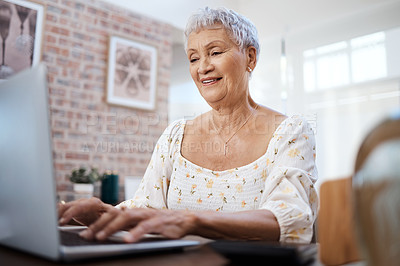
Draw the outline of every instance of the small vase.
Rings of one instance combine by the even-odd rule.
[[[114,173],[105,175],[104,179],[102,180],[101,191],[101,199],[104,203],[108,203],[109,204],[114,205],[118,203],[118,195],[119,189],[118,174]]]
[[[73,185],[73,189],[75,193],[75,199],[84,198],[90,198],[93,196],[94,186],[93,184],[75,183]]]

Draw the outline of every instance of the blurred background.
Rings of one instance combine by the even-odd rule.
[[[119,177],[116,181],[120,200],[126,197],[124,190],[126,181],[139,182],[145,171],[157,140],[169,123],[180,118],[190,119],[210,109],[198,92],[189,74],[189,63],[184,50],[183,31],[188,17],[199,8],[224,6],[248,17],[258,28],[261,51],[258,64],[253,73],[250,84],[251,96],[259,103],[288,115],[302,114],[314,129],[317,145],[318,186],[326,180],[352,175],[357,149],[367,133],[378,121],[400,106],[400,0],[198,0],[194,1],[180,0],[40,0],[34,1],[0,0],[3,12],[1,19],[19,27],[7,39],[8,27],[2,27],[2,40],[6,47],[6,66],[10,60],[7,53],[32,34],[31,28],[35,25],[39,38],[35,38],[34,52],[47,67],[54,165],[59,196],[64,199],[73,189],[71,177],[76,168],[97,168],[99,175],[110,172]],[[110,101],[106,95],[111,88],[108,82],[116,71],[111,55],[116,52],[111,44],[114,37],[122,38],[130,43],[143,44],[151,49],[154,71],[154,106],[147,109]],[[147,63],[136,53],[121,58],[123,62],[128,61],[134,65],[126,72],[119,70],[119,74],[137,89],[151,79],[141,75],[140,68],[147,67]],[[43,15],[35,18],[32,8]]]
[[[356,154],[359,146],[366,133],[384,116],[400,105],[400,1],[386,0],[267,0],[187,1],[181,0],[159,1],[141,1],[139,6],[136,1],[123,0],[115,1],[109,1],[171,24],[174,28],[173,55],[169,93],[169,122],[183,117],[190,118],[209,110],[208,105],[203,101],[190,77],[188,69],[188,61],[184,52],[182,32],[189,15],[197,9],[204,6],[217,7],[222,6],[233,9],[249,18],[257,26],[261,48],[261,55],[251,81],[251,94],[257,102],[289,115],[297,113],[303,114],[314,128],[317,142],[317,161],[321,182],[328,179],[348,176],[352,173]]]

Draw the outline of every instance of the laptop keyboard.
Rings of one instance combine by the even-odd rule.
[[[94,245],[98,245],[113,244],[113,245],[117,244],[121,244],[123,245],[124,243],[109,240],[103,241],[98,241],[92,240],[94,241],[87,240],[79,236],[79,232],[82,230],[71,230],[69,231],[60,231],[60,234],[61,244],[65,246],[77,246]]]
[[[108,239],[109,240],[101,241],[91,240],[87,240],[79,236],[79,233],[83,230],[81,229],[75,229],[73,230],[59,230],[60,236],[61,244],[65,246],[74,246],[97,245],[105,245],[110,244],[115,245],[117,244],[122,245],[127,244],[121,240],[123,239],[117,238],[118,240],[116,241]],[[164,237],[156,235],[147,235],[138,242],[151,242],[167,240]]]

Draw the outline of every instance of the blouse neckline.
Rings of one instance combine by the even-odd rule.
[[[221,170],[212,170],[202,166],[200,166],[194,163],[183,156],[181,152],[182,143],[184,132],[185,126],[186,128],[186,122],[188,122],[184,119],[181,120],[182,122],[180,129],[179,140],[179,156],[188,164],[194,167],[195,168],[200,168],[205,171],[222,174],[222,173],[235,171],[242,170],[247,168],[254,167],[252,166],[265,158],[269,152],[271,145],[270,145],[274,137],[277,132],[281,127],[290,117],[287,117],[281,122],[277,128],[273,133],[268,145],[266,152],[258,158],[253,161],[245,165],[229,169]]]

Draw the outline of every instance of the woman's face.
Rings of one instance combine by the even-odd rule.
[[[248,85],[249,76],[247,70],[247,58],[246,53],[239,48],[229,37],[226,31],[223,27],[216,27],[218,28],[204,29],[198,32],[193,32],[188,36],[187,53],[190,64],[190,70],[191,76],[203,97],[211,106],[216,105],[221,105],[228,106],[236,104],[241,99],[247,99]]]

